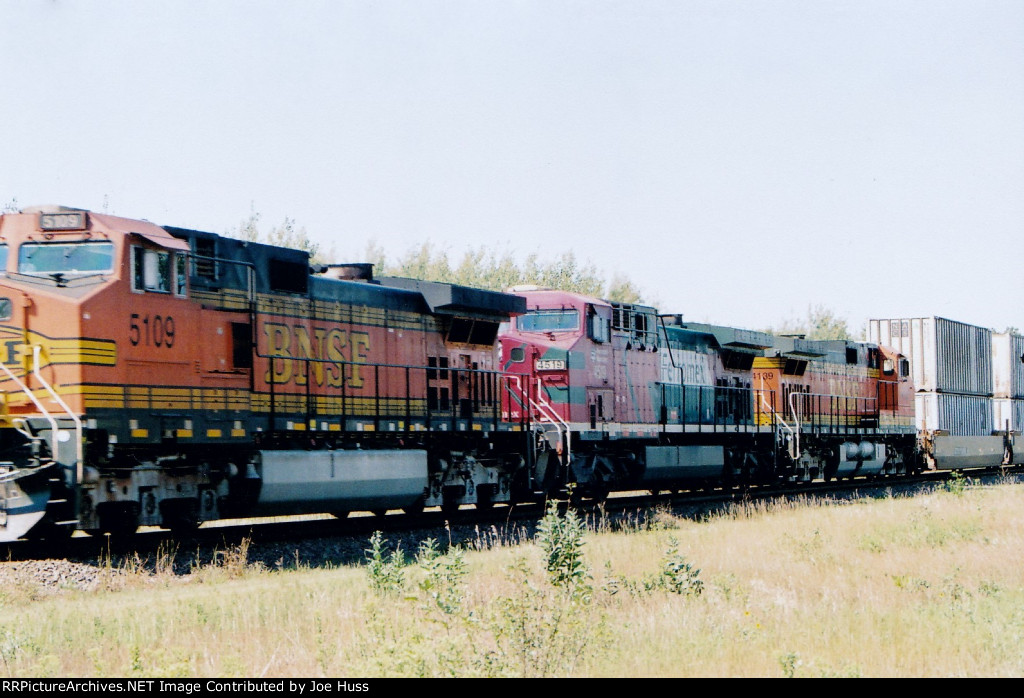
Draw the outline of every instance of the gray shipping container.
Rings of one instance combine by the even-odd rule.
[[[1007,333],[997,333],[992,335],[993,377],[993,395],[998,398],[1024,398],[1024,336]]]
[[[1005,431],[1008,427],[1010,431],[1020,433],[1024,432],[1024,399],[993,399],[994,431]]]
[[[869,320],[869,341],[898,350],[910,360],[913,379],[917,391],[950,393],[985,396],[992,395],[992,332],[988,329],[937,317],[926,318],[880,319]]]
[[[987,397],[944,393],[920,392],[915,395],[916,425],[918,429],[924,431],[943,431],[955,436],[984,436],[992,434],[993,416],[992,398]]]

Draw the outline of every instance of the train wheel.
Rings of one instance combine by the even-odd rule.
[[[101,516],[101,525],[100,530],[102,534],[108,534],[114,537],[127,537],[133,535],[137,531],[138,525],[137,520],[132,520],[125,518],[117,518],[104,521]]]
[[[424,510],[425,506],[424,499],[421,497],[413,503],[402,508],[403,513],[410,515],[414,515],[421,514]]]
[[[70,525],[59,525],[54,521],[48,517],[46,517],[25,535],[28,540],[43,542],[53,545],[58,546],[65,544],[71,537],[75,529]]]
[[[184,537],[192,535],[199,528],[200,522],[194,518],[180,518],[162,524],[171,531],[175,537]]]
[[[139,505],[134,502],[119,502],[102,504],[97,507],[100,526],[99,529],[101,533],[119,537],[126,537],[134,534],[138,528],[139,512]]]
[[[477,496],[476,509],[481,510],[489,510],[493,508],[494,504],[494,498],[496,486],[492,485],[483,485],[478,487],[477,488]]]
[[[161,510],[162,516],[161,525],[171,531],[176,536],[188,536],[195,532],[200,525],[199,512],[199,503],[197,499],[189,498],[167,500],[161,503]]]
[[[589,496],[592,502],[600,504],[606,501],[610,492],[610,488],[608,484],[604,482],[595,482],[597,481],[591,483],[588,489]]]

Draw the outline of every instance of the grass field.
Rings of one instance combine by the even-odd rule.
[[[360,566],[271,570],[249,563],[244,545],[183,576],[170,571],[173,550],[143,565],[106,566],[97,590],[42,594],[25,583],[0,587],[0,673],[15,677],[70,676],[90,677],[663,676],[1024,676],[1024,485],[1010,484],[976,487],[955,480],[952,487],[913,497],[866,498],[840,502],[780,502],[743,506],[693,522],[660,511],[616,532],[589,529],[574,517],[549,513],[534,541],[485,549],[393,551],[384,540],[367,541],[367,563]]]

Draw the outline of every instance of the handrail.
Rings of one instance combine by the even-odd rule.
[[[76,483],[82,483],[84,463],[84,452],[83,429],[80,417],[74,413],[62,398],[56,392],[41,374],[40,357],[41,345],[33,345],[33,373],[44,388],[69,416],[75,424],[76,446]],[[55,450],[53,454],[55,461],[58,457]]]
[[[564,435],[566,451],[564,455],[568,458],[571,456],[571,431],[567,422],[558,415],[550,404],[541,397],[539,402],[534,400],[524,388],[518,375],[505,375],[506,380],[514,383],[521,399],[525,398],[526,402],[539,413],[540,417],[539,421],[546,421],[554,425],[559,434],[560,441]],[[539,378],[537,380],[539,398],[542,386]]]
[[[540,379],[538,376],[536,379],[538,389],[536,394],[540,401],[538,404],[549,412],[548,418],[554,417],[565,429],[565,446],[566,450],[565,455],[567,461],[571,455],[571,431],[567,422],[563,419],[555,412],[553,407],[542,396],[543,387]]]
[[[52,460],[57,461],[58,428],[56,420],[35,396],[30,388],[22,381],[9,369],[5,363],[0,362],[0,368],[28,397],[49,423],[51,428],[51,454]]]
[[[799,420],[795,421],[795,429],[788,424],[785,420],[765,399],[764,377],[760,376],[761,387],[758,391],[759,397],[767,412],[773,415],[780,425],[789,432],[792,437],[788,445],[788,449],[791,459],[796,460],[800,454],[799,447],[799,433],[800,425]]]
[[[279,353],[267,354],[256,351],[253,356],[268,360],[269,430],[274,433],[278,397],[285,400],[284,411],[298,413],[304,409],[307,423],[320,418],[319,399],[340,397],[340,414],[343,430],[347,421],[349,397],[367,400],[369,412],[365,416],[372,418],[376,430],[385,419],[397,416],[404,419],[405,425],[402,431],[411,431],[413,417],[425,418],[428,430],[435,413],[449,412],[453,431],[458,420],[465,420],[471,429],[475,429],[477,422],[486,427],[489,413],[493,429],[499,429],[501,398],[497,384],[503,373],[492,368],[475,368],[398,363],[288,355]],[[443,408],[431,407],[429,391],[434,387],[435,374],[451,374],[449,384],[444,386],[452,389],[450,403],[446,400]],[[314,381],[310,366],[336,366],[343,375],[334,387],[319,379]],[[279,373],[274,367],[275,361],[294,362],[303,366],[293,374],[305,379],[297,385],[289,376],[279,380]],[[366,370],[362,378],[371,389],[362,397],[344,371],[349,367]],[[412,391],[413,375],[425,374],[422,390]],[[404,392],[388,393],[384,388],[392,384],[404,386]],[[298,398],[304,398],[304,406],[289,406],[289,401]],[[404,406],[401,416],[392,411],[399,403]],[[413,407],[413,400],[427,403],[425,408]],[[463,413],[459,405],[467,402],[470,406]],[[460,379],[465,381],[465,393],[461,393]],[[285,367],[285,372],[291,376],[291,369]],[[339,416],[333,412],[329,412],[330,416]],[[449,381],[447,375],[441,381]]]
[[[789,452],[794,461],[800,454],[800,447],[799,443],[800,439],[800,427],[801,423],[799,415],[795,405],[795,397],[800,393],[791,392],[789,396],[790,409],[796,429],[794,436],[794,445]]]

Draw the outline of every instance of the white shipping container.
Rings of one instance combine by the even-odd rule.
[[[1024,432],[1024,399],[995,399],[993,402],[993,416],[994,420],[993,425],[994,431],[1004,431],[1008,429],[1018,433]]]
[[[927,318],[873,319],[869,321],[869,341],[895,349],[909,359],[916,391],[954,393],[969,395],[988,396],[992,394],[992,330],[938,317]]]
[[[983,436],[992,434],[993,414],[992,398],[987,397],[946,393],[920,392],[915,395],[916,427],[922,431],[943,431],[955,436]]]
[[[998,398],[1024,398],[1024,336],[1016,334],[1004,333],[992,334],[993,377],[993,395]]]

